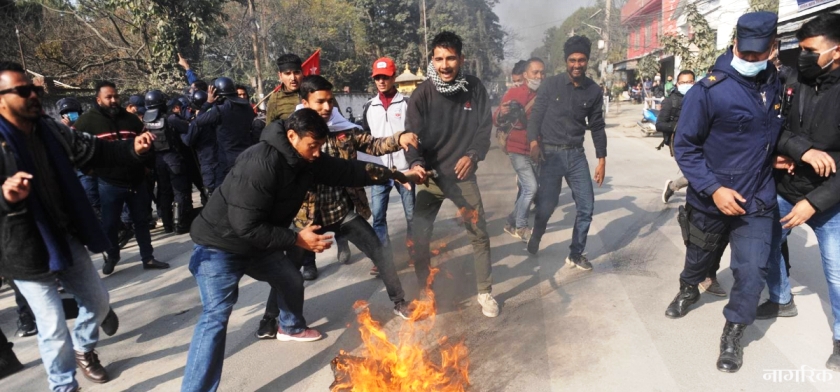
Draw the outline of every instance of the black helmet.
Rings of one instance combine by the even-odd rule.
[[[195,109],[200,109],[206,102],[208,98],[207,91],[197,90],[192,93],[191,97],[191,106]]]
[[[81,113],[83,111],[80,102],[76,98],[72,97],[67,97],[59,100],[56,104],[59,114],[64,114],[68,112],[77,112]]]
[[[159,90],[151,90],[146,93],[144,99],[146,112],[143,116],[143,122],[154,122],[167,111],[167,102],[165,94]]]
[[[179,96],[177,99],[179,106],[183,107],[182,108],[191,106],[190,105],[190,101],[187,98],[183,96]]]
[[[214,86],[216,89],[218,95],[230,100],[235,103],[243,104],[247,104],[248,102],[246,99],[240,98],[237,95],[236,85],[232,79],[225,77],[220,77],[214,80]]]

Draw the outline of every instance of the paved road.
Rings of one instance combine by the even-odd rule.
[[[435,288],[440,312],[434,334],[465,342],[470,351],[473,391],[836,391],[840,385],[840,375],[832,374],[833,381],[795,380],[775,383],[764,379],[767,370],[823,369],[832,348],[827,290],[813,233],[807,229],[796,229],[790,239],[798,318],[756,322],[745,335],[745,366],[738,374],[723,374],[715,368],[725,300],[704,294],[699,304],[682,320],[665,319],[663,312],[677,290],[684,252],[675,215],[685,195],[679,192],[668,206],[659,201],[663,181],[678,174],[669,153],[652,149],[660,139],[642,137],[634,125],[641,107],[623,105],[621,113],[608,116],[609,153],[605,186],[596,189],[595,215],[586,250],[595,270],[588,272],[564,268],[575,210],[568,191],[564,191],[538,257],[528,257],[523,244],[501,230],[515,198],[515,179],[507,157],[494,146],[478,173],[491,235],[494,293],[503,306],[500,318],[483,318],[475,298],[471,248],[463,230],[457,225],[454,207],[447,201],[436,225],[435,244],[446,244],[446,251],[435,260],[443,269]],[[361,345],[351,306],[356,299],[370,300],[373,315],[391,332],[399,327],[380,281],[367,275],[371,263],[355,250],[351,265],[338,266],[333,249],[320,256],[321,278],[307,284],[306,318],[327,337],[316,343],[285,343],[253,339],[268,290],[267,285],[244,278],[229,327],[222,391],[327,391],[332,379],[329,362],[340,350],[354,351]],[[104,278],[122,325],[118,334],[102,340],[98,350],[114,381],[98,386],[78,377],[85,391],[176,391],[180,386],[190,338],[201,308],[198,293],[187,268],[191,247],[190,237],[155,234],[156,257],[174,265],[168,272],[142,271],[136,247],[130,244],[114,274]],[[13,338],[15,350],[27,369],[0,383],[1,391],[48,390],[34,338]],[[15,312],[11,291],[0,291],[0,326],[7,334],[14,331]],[[401,242],[406,228],[397,197],[393,197],[389,219],[395,243]],[[416,296],[418,288],[403,249],[395,255],[407,293]],[[727,289],[733,281],[726,253],[719,277]],[[588,156],[595,162],[590,140],[586,142]]]

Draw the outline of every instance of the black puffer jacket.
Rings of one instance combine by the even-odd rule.
[[[212,247],[237,255],[254,256],[294,246],[297,234],[289,228],[293,219],[300,209],[306,194],[314,183],[343,187],[359,187],[385,183],[395,176],[387,168],[367,162],[343,160],[323,155],[311,163],[304,160],[294,149],[288,140],[283,122],[278,120],[271,123],[263,130],[260,142],[244,151],[239,157],[218,191],[213,193],[207,205],[193,222],[190,231],[192,239],[196,244]]]

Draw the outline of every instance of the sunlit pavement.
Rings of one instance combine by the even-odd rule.
[[[439,311],[435,327],[424,341],[432,354],[439,336],[465,342],[470,351],[472,391],[836,391],[840,385],[840,374],[828,373],[831,379],[824,381],[822,370],[832,348],[828,296],[815,238],[810,229],[795,229],[789,241],[793,268],[791,272],[799,315],[793,318],[756,322],[745,335],[744,367],[736,374],[723,374],[715,368],[726,300],[704,294],[688,315],[680,320],[667,319],[663,312],[677,291],[684,252],[675,213],[685,194],[679,191],[666,206],[660,199],[665,180],[679,176],[676,165],[666,150],[656,151],[660,137],[643,137],[634,123],[641,117],[641,106],[624,104],[607,116],[608,150],[605,184],[596,190],[595,212],[586,253],[595,268],[588,272],[565,267],[575,210],[566,186],[537,256],[528,256],[524,244],[501,230],[516,195],[515,178],[508,159],[494,144],[478,175],[491,236],[494,294],[502,306],[501,316],[492,319],[484,317],[475,298],[472,249],[451,203],[445,203],[436,224],[433,246],[446,245],[434,261],[443,268],[435,285]],[[337,265],[333,249],[317,257],[321,277],[307,284],[305,314],[310,324],[326,336],[313,344],[255,340],[253,335],[263,311],[268,285],[244,278],[228,329],[226,356],[221,391],[327,391],[334,378],[328,362],[342,349],[359,354],[360,340],[352,304],[360,298],[370,302],[373,316],[393,333],[403,321],[395,316],[381,282],[368,274],[371,264],[354,246],[350,265]],[[198,291],[187,267],[192,246],[188,236],[163,235],[159,229],[153,233],[156,257],[173,265],[166,271],[143,271],[135,243],[130,243],[114,273],[104,279],[121,322],[117,335],[103,338],[97,350],[113,381],[103,385],[93,384],[76,374],[85,391],[178,391],[191,336],[201,309]],[[27,369],[0,382],[1,391],[47,391],[48,387],[34,337],[14,338],[16,316],[12,292],[5,288],[0,293],[0,327],[15,345],[15,351]],[[406,227],[397,193],[392,193],[389,220],[392,242],[402,244]],[[395,259],[408,296],[417,297],[419,290],[404,249],[396,249]],[[726,252],[718,278],[728,291],[733,281]],[[592,169],[596,165],[590,136],[585,143]],[[101,256],[94,255],[95,266],[101,267]]]

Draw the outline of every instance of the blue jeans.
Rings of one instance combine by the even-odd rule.
[[[552,149],[546,146],[544,155],[545,159],[540,168],[535,221],[531,241],[539,241],[545,232],[547,224],[558,203],[564,177],[570,187],[577,211],[573,230],[572,241],[570,248],[570,256],[580,256],[584,251],[594,209],[594,192],[588,164],[583,147],[575,147],[567,149]]]
[[[96,176],[92,176],[84,175],[81,171],[77,171],[78,177],[85,191],[87,197],[91,205],[97,213],[99,212],[101,203],[100,204],[100,199],[98,187],[98,179]]]
[[[393,184],[393,180],[389,185],[373,185],[371,188],[371,207],[373,219],[372,226],[382,245],[386,247],[390,245],[390,240],[387,225],[387,212],[391,190],[392,188],[396,188],[401,198],[407,225],[406,239],[411,239],[411,229],[413,220],[415,200],[415,187],[414,183],[409,191],[399,184]]]
[[[26,299],[35,317],[38,333],[38,341],[41,358],[47,373],[50,388],[54,391],[70,391],[78,386],[75,379],[76,367],[74,351],[87,352],[94,350],[99,340],[99,326],[109,312],[109,295],[98,274],[84,245],[75,238],[67,237],[73,259],[73,265],[56,276],[68,293],[73,295],[79,307],[79,313],[76,319],[72,335],[68,329],[61,297],[58,292],[58,284],[53,276],[38,280],[15,280],[15,284]]]
[[[304,290],[302,274],[290,259],[280,252],[275,252],[259,257],[251,257],[232,254],[210,247],[195,245],[188,269],[196,279],[203,307],[203,311],[196,326],[190,347],[181,391],[215,391],[219,385],[224,359],[227,325],[233,308],[238,298],[238,283],[245,274],[257,280],[267,282],[276,290],[278,303],[282,312],[280,321],[284,331],[291,334],[300,333],[306,329],[306,322],[303,316]]]
[[[106,253],[109,259],[120,260],[120,250],[118,246],[118,232],[121,226],[120,215],[125,203],[133,222],[148,222],[148,217],[150,213],[150,204],[149,195],[145,181],[132,188],[123,187],[110,184],[100,178],[99,183],[99,190],[101,201],[101,210],[103,227],[112,246]],[[135,224],[134,228],[142,262],[153,260],[153,250],[148,224]]]
[[[840,340],[840,203],[825,211],[816,213],[805,223],[813,229],[816,236],[828,287],[829,297],[834,318],[833,333],[835,340]],[[791,299],[791,287],[785,263],[782,257],[780,244],[775,244],[767,279],[769,298],[772,302],[783,304],[788,303]],[[778,195],[779,215],[784,216],[789,214],[794,205]],[[782,229],[782,243],[786,238],[792,229]]]
[[[531,203],[536,195],[538,187],[536,166],[532,161],[529,156],[521,154],[511,153],[509,155],[513,167],[517,175],[519,190],[515,203],[514,209],[508,217],[507,222],[515,228],[521,228],[528,227],[528,214]]]

